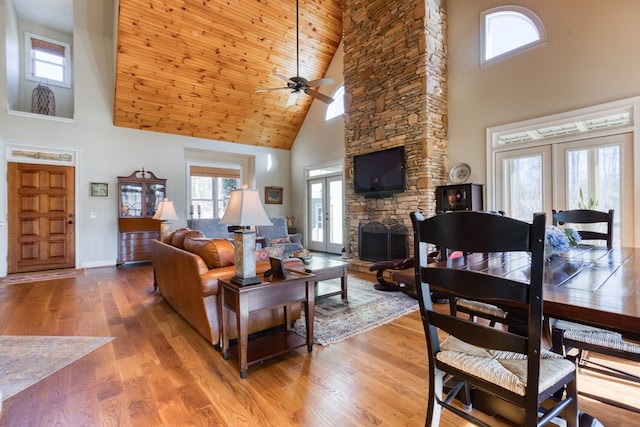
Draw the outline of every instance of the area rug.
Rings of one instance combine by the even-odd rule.
[[[58,336],[0,336],[0,390],[3,400],[7,399],[88,354],[105,344],[111,341],[114,337]]]
[[[0,278],[0,285],[6,285],[22,283],[27,283],[40,281],[60,279],[85,275],[85,269],[66,269],[62,270],[58,270],[42,271],[26,273],[19,273],[11,274],[3,278]]]
[[[418,301],[400,292],[384,292],[375,290],[372,282],[350,275],[348,279],[348,303],[344,303],[339,295],[316,301],[314,315],[314,342],[323,346],[334,344],[392,321],[402,316],[418,310]],[[293,331],[306,338],[304,311],[301,319],[295,322]],[[329,282],[339,286],[339,279],[334,279]]]

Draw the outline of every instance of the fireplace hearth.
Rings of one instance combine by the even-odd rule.
[[[408,257],[408,229],[403,223],[396,223],[387,225],[379,222],[370,222],[359,227],[359,259],[367,261],[381,261],[395,259],[403,259]]]

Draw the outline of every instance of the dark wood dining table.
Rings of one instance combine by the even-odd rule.
[[[609,249],[603,246],[585,246],[581,245],[550,257],[545,266],[544,304],[543,308],[545,315],[554,318],[578,322],[619,332],[624,338],[640,342],[640,248],[624,247],[616,247]],[[526,280],[530,270],[530,257],[528,253],[517,253],[497,254],[473,254],[450,261],[459,267],[490,272],[517,280]]]

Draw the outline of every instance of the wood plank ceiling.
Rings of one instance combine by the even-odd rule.
[[[294,106],[286,107],[290,91],[283,90],[255,93],[258,89],[284,87],[285,82],[274,77],[274,73],[289,77],[296,76],[296,2],[290,0],[120,0],[119,7],[114,116],[114,125],[125,127],[282,149],[290,149],[312,101],[310,96],[302,94]],[[300,75],[310,80],[323,77],[342,38],[342,0],[299,0],[299,39]]]

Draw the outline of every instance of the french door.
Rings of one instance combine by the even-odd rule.
[[[308,246],[310,250],[340,254],[343,247],[343,226],[344,222],[343,205],[343,181],[341,175],[335,175],[308,179],[308,221],[307,219],[309,241]]]
[[[633,204],[633,197],[623,197],[632,194],[633,171],[632,166],[632,135],[628,133],[552,144],[541,145],[536,147],[501,151],[495,153],[496,209],[505,211],[508,215],[518,219],[530,220],[534,212],[545,211],[550,218],[552,209],[560,210],[586,208],[604,211],[614,208],[614,241],[622,245],[633,246],[634,227]]]

